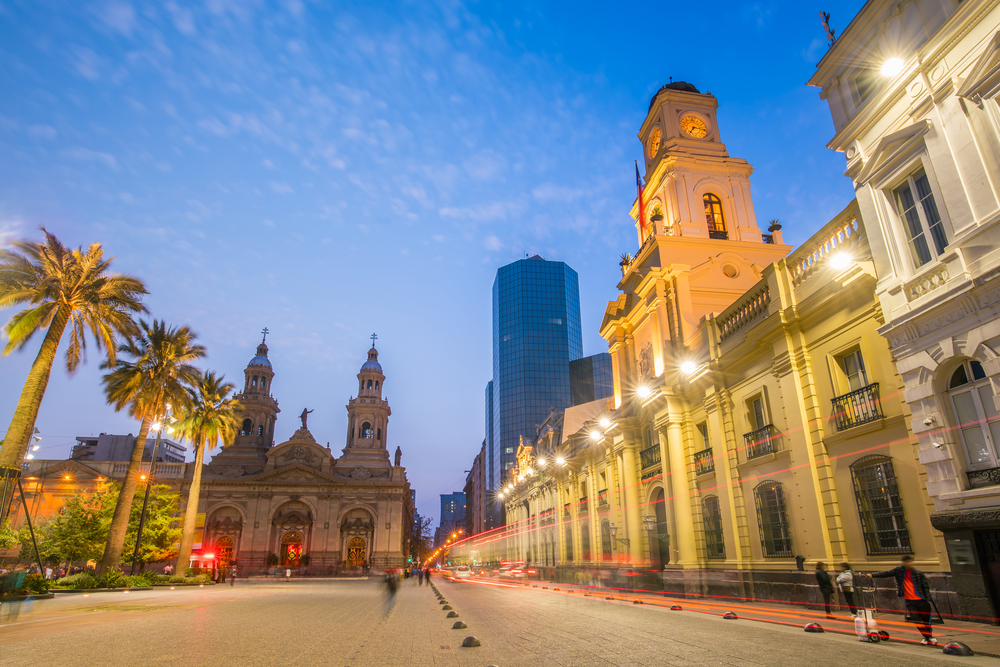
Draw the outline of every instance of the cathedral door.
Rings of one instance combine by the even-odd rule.
[[[287,533],[282,539],[281,560],[281,566],[298,566],[303,552],[303,542],[301,533],[295,531]]]
[[[349,566],[364,566],[366,562],[366,543],[361,537],[354,537],[348,541],[347,548],[347,560]]]
[[[227,568],[232,564],[234,553],[234,542],[231,537],[225,536],[219,539],[216,544],[216,551],[217,561],[220,568]]]

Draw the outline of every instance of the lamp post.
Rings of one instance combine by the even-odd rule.
[[[130,574],[134,575],[136,571],[144,526],[150,493],[153,482],[156,459],[161,439],[162,433],[166,420],[169,415],[171,406],[167,404],[162,419],[156,427],[157,434],[151,455],[150,468],[146,480],[146,487],[139,525],[137,531],[136,542]]]
[[[659,541],[658,549],[660,556],[660,564],[661,568],[663,564],[663,550],[662,543],[666,543],[667,560],[669,563],[669,546],[670,538],[669,534],[661,534],[657,532],[659,523],[655,517],[647,513],[643,520],[644,529],[650,534],[651,542],[654,537]]]
[[[629,538],[617,538],[618,528],[615,523],[612,522],[610,525],[611,536],[613,541],[617,543],[622,543],[626,547],[630,547],[630,542]]]

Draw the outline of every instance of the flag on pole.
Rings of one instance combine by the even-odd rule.
[[[640,227],[643,234],[647,232],[646,225],[643,197],[643,184],[639,173],[637,159],[635,162],[636,176],[637,196],[639,219]]]

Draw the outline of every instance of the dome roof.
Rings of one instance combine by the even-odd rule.
[[[649,108],[651,109],[659,93],[668,90],[675,90],[687,92],[700,93],[700,92],[694,85],[684,81],[673,81],[661,87],[652,97],[650,101]]]
[[[261,366],[272,370],[272,366],[267,356],[259,354],[253,357],[248,364],[248,366]]]
[[[368,360],[364,363],[360,369],[362,373],[367,372],[376,372],[381,374],[383,373],[382,368],[378,361],[377,362],[378,352],[373,346],[368,353]]]

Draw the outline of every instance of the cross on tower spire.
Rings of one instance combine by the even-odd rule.
[[[374,332],[371,336],[372,342],[372,346],[374,349],[375,345],[375,342],[377,338],[377,336]]]
[[[262,343],[266,341],[266,336],[269,332],[269,330],[266,326],[262,331],[263,336]]]

